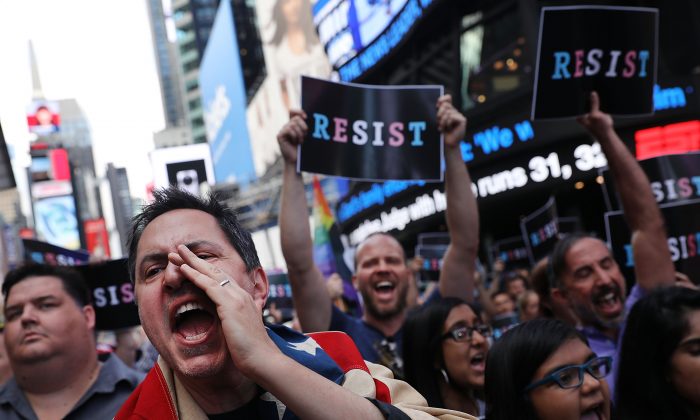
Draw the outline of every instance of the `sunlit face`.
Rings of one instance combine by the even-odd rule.
[[[584,323],[608,327],[618,326],[624,315],[624,302],[626,295],[625,280],[617,264],[605,243],[595,238],[584,238],[573,244],[566,254],[566,269],[562,281],[567,299],[577,315]]]
[[[95,322],[94,309],[89,305],[80,308],[66,291],[60,278],[52,276],[33,276],[22,280],[14,285],[8,294],[5,309],[6,324],[4,334],[6,349],[13,366],[69,357],[77,351],[75,343],[91,342]]]
[[[367,315],[380,320],[394,317],[402,313],[406,305],[408,286],[410,275],[409,270],[405,263],[405,258],[403,250],[398,242],[393,237],[386,235],[376,235],[369,238],[358,247],[356,255],[356,272],[353,278],[354,285],[362,295]]]
[[[683,338],[671,357],[669,367],[669,378],[677,393],[692,406],[700,407],[700,387],[698,387],[698,378],[700,378],[700,310],[696,310],[688,314],[689,333]]]
[[[233,363],[230,357],[215,306],[205,293],[184,277],[178,266],[168,261],[168,253],[177,251],[176,246],[183,244],[199,257],[216,266],[226,273],[244,289],[251,294],[262,311],[265,295],[259,295],[253,281],[257,271],[247,274],[244,262],[230,243],[214,217],[202,211],[189,209],[180,209],[167,212],[155,218],[144,230],[138,243],[135,270],[135,289],[142,325],[146,334],[161,355],[175,371],[182,375],[195,378],[208,377],[233,369]]]
[[[607,382],[603,379],[596,379],[588,373],[584,373],[584,382],[577,388],[563,389],[553,382],[539,386],[529,392],[529,397],[539,420],[610,420],[610,397]],[[533,377],[531,383],[542,379],[558,369],[570,365],[580,365],[595,357],[590,348],[578,338],[572,338],[563,344],[538,368]]]
[[[484,384],[485,362],[489,347],[488,340],[478,332],[474,331],[470,342],[458,341],[448,337],[442,341],[442,348],[444,364],[450,379],[450,384],[460,389],[482,389]],[[477,316],[468,305],[458,305],[451,310],[444,323],[442,333],[444,334],[460,326],[472,327],[481,323]]]

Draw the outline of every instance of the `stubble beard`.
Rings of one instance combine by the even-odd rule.
[[[407,306],[407,300],[408,288],[405,284],[398,292],[398,298],[396,304],[392,307],[384,309],[379,308],[375,303],[373,297],[369,291],[363,289],[361,292],[362,297],[365,304],[365,310],[372,318],[383,321],[392,319],[401,314]]]

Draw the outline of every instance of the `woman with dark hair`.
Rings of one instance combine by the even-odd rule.
[[[484,382],[485,362],[489,347],[490,328],[479,319],[475,310],[464,301],[458,298],[443,298],[427,304],[411,312],[405,322],[403,332],[403,351],[405,380],[420,392],[427,400],[430,406],[450,409],[460,411],[477,416],[483,415],[483,403],[480,398]]]
[[[277,0],[273,7],[268,27],[274,26],[274,32],[267,43],[274,47],[273,68],[273,76],[279,78],[281,93],[284,104],[287,109],[300,107],[300,74],[326,78],[330,73],[330,67],[322,46],[315,31],[312,14],[312,8],[310,0]]]
[[[569,419],[610,420],[610,397],[607,383],[603,377],[611,370],[611,359],[607,357],[597,357],[589,347],[584,336],[574,328],[558,320],[539,319],[523,323],[506,332],[492,347],[487,358],[485,390],[487,420],[535,420],[565,420]]]
[[[629,314],[622,342],[618,374],[615,410],[617,418],[625,420],[666,419],[683,420],[700,419],[700,313],[700,291],[679,287],[669,287],[656,290],[636,303]]]

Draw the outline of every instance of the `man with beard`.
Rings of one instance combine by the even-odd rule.
[[[397,376],[401,376],[402,327],[407,313],[407,292],[412,276],[401,244],[389,234],[377,233],[366,238],[356,249],[353,283],[362,296],[365,308],[362,319],[353,318],[332,307],[321,272],[313,263],[313,248],[308,221],[308,210],[302,176],[296,172],[297,148],[307,133],[306,114],[302,111],[291,111],[289,121],[278,134],[278,140],[284,160],[284,180],[279,223],[282,249],[287,265],[295,306],[303,331],[343,330],[353,338],[365,359],[391,368]],[[460,144],[466,130],[466,118],[453,107],[450,95],[439,97],[437,104],[437,127],[444,136],[445,156],[445,190],[447,202],[446,219],[451,241],[444,256],[439,281],[439,294],[444,297],[458,297],[471,302],[473,295],[473,276],[478,248],[479,226],[477,204],[471,189],[471,180],[460,152]]]
[[[590,94],[591,112],[578,118],[578,122],[598,140],[607,159],[615,187],[619,194],[627,223],[632,233],[631,238],[636,283],[627,295],[625,279],[610,250],[604,242],[590,235],[582,234],[571,235],[558,242],[551,256],[549,269],[552,282],[552,294],[568,301],[581,323],[582,332],[587,336],[591,349],[599,356],[612,356],[614,367],[617,363],[616,357],[626,314],[633,304],[648,291],[660,286],[673,285],[675,271],[668,248],[664,220],[653,195],[648,178],[636,160],[615,132],[611,116],[601,111],[597,92]],[[614,376],[610,373],[608,382],[612,393],[614,385]]]

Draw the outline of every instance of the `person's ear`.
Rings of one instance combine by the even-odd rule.
[[[91,305],[86,305],[82,307],[83,316],[85,317],[85,318],[88,328],[94,330],[94,329],[96,325],[96,316],[94,307]]]
[[[269,292],[269,281],[264,270],[260,266],[251,272],[251,277],[253,281],[253,285],[252,296],[256,304],[260,308],[261,312],[265,305]]]
[[[566,301],[568,298],[568,293],[566,289],[564,288],[553,288],[550,290],[550,294],[552,298],[562,301]]]

